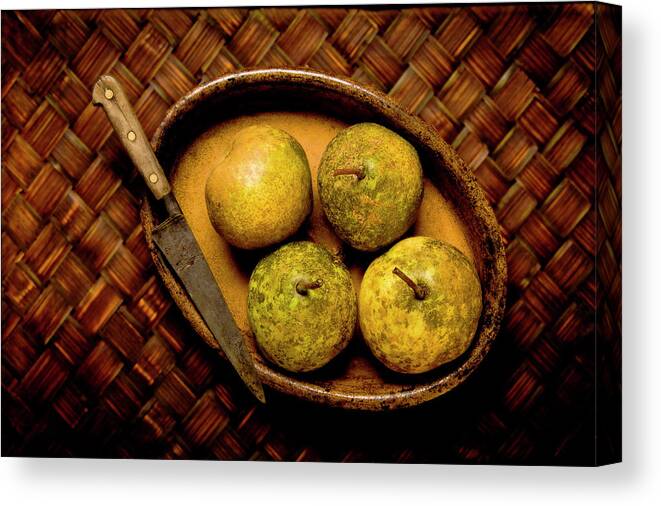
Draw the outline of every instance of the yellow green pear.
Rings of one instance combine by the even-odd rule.
[[[423,194],[422,166],[415,148],[395,132],[375,123],[360,123],[343,130],[329,143],[322,157],[317,178],[320,199],[324,212],[338,236],[355,249],[363,251],[375,251],[399,239],[415,221]]]
[[[310,170],[306,156],[300,144],[285,131],[266,125],[253,125],[238,132],[227,155],[210,173],[206,182],[205,193],[207,209],[212,225],[230,244],[243,249],[258,249],[281,242],[295,233],[302,225],[312,210],[312,191]]]
[[[375,357],[392,370],[403,373],[423,373],[458,358],[468,349],[476,331],[482,308],[482,293],[478,275],[471,261],[455,247],[433,238],[417,236],[400,241],[384,254],[373,261],[365,272],[359,295],[359,322],[365,341]]]
[[[248,313],[250,325],[262,354],[270,361],[287,370],[294,372],[305,372],[319,368],[326,364],[347,346],[355,330],[357,310],[356,296],[349,272],[342,262],[321,246],[308,241],[300,241],[286,244],[261,260],[254,270],[249,281],[248,296]]]

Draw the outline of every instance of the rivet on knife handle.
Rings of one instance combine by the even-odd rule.
[[[117,133],[125,149],[136,167],[143,177],[147,186],[158,201],[170,193],[171,189],[167,179],[158,161],[123,89],[117,80],[111,76],[106,75],[100,77],[93,89],[93,103],[103,107],[110,122]]]

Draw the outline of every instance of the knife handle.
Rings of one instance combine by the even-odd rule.
[[[136,168],[144,178],[146,184],[156,199],[160,200],[171,192],[171,188],[148,140],[122,87],[116,79],[109,75],[105,75],[100,77],[94,86],[92,96],[94,104],[102,106],[111,124]]]

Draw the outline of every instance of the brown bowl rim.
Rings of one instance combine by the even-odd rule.
[[[195,88],[172,105],[153,136],[152,145],[158,156],[167,133],[180,117],[212,96],[240,86],[259,84],[298,84],[315,87],[346,95],[355,100],[368,104],[373,111],[399,126],[441,157],[443,164],[470,202],[484,238],[488,240],[493,252],[483,283],[483,309],[480,322],[471,351],[455,370],[434,380],[387,394],[347,393],[290,376],[270,366],[258,354],[254,355],[257,372],[262,382],[280,392],[318,403],[344,408],[377,411],[413,406],[431,400],[451,390],[465,381],[476,369],[491,348],[498,333],[504,311],[507,273],[503,242],[495,215],[475,178],[459,155],[426,123],[405,111],[389,97],[381,92],[349,79],[336,77],[316,70],[296,68],[269,68],[265,69],[249,69],[223,75]],[[194,329],[207,344],[222,354],[221,350],[181,285],[159,256],[152,239],[154,219],[148,198],[144,198],[141,210],[141,217],[149,250],[158,272],[176,304]]]

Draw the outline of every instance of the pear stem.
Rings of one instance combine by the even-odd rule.
[[[427,294],[427,290],[422,286],[416,283],[408,276],[398,268],[396,266],[392,272],[403,280],[414,292],[416,299],[421,300],[425,298]]]
[[[296,291],[301,295],[307,295],[309,290],[318,288],[322,286],[324,282],[320,279],[312,281],[307,281],[301,280],[296,283]]]
[[[358,180],[362,180],[365,176],[365,172],[363,168],[359,167],[360,168],[348,168],[338,169],[334,171],[333,176],[348,175],[355,175]]]

